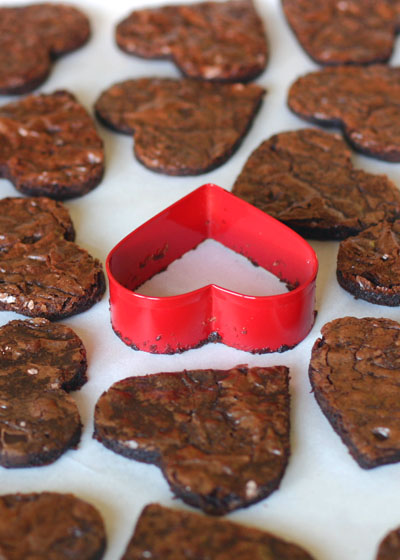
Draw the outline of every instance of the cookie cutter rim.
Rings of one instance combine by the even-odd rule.
[[[109,280],[111,324],[114,330],[124,343],[135,349],[155,353],[171,354],[198,347],[208,342],[219,342],[252,353],[283,351],[294,347],[308,334],[314,324],[315,314],[315,292],[318,261],[314,250],[304,239],[285,225],[229,192],[209,182],[196,189],[150,219],[122,239],[110,252],[106,261],[106,269]],[[134,292],[139,286],[207,238],[216,240],[277,276],[291,287],[288,292],[276,295],[256,296],[242,294],[214,284],[210,284],[189,292],[172,296],[148,296]]]

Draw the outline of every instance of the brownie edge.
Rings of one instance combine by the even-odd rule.
[[[224,520],[217,520],[187,511],[180,511],[167,508],[157,504],[150,504],[144,508],[138,521],[135,531],[121,560],[141,560],[145,558],[152,558],[156,560],[186,560],[190,558],[201,560],[217,559],[224,560],[232,559],[239,560],[313,560],[312,556],[298,545],[287,542],[269,533],[249,527],[244,526]]]
[[[356,298],[360,298],[375,304],[390,306],[400,306],[400,264],[398,256],[400,252],[400,220],[396,220],[392,223],[383,220],[376,225],[368,228],[357,235],[348,238],[340,243],[337,259],[337,279],[339,284]]]
[[[398,560],[400,557],[400,526],[388,533],[381,542],[378,549],[376,560]]]
[[[321,327],[322,338],[317,339],[313,347],[309,369],[309,375],[315,397],[321,409],[354,458],[362,468],[368,469],[383,465],[400,461],[400,368],[400,324],[390,319],[369,317],[359,319],[354,317],[344,317],[332,321]]]
[[[0,496],[0,557],[5,560],[26,560],[30,559],[57,560],[100,560],[103,556],[106,543],[106,538],[103,520],[95,507],[71,494],[64,494],[48,492],[25,494],[12,494]]]
[[[290,454],[290,416],[289,371],[284,365],[266,368],[238,366],[229,370],[189,370],[132,377],[116,382],[101,396],[96,405],[94,437],[106,447],[128,458],[158,465],[173,492],[185,502],[210,514],[220,515],[241,507],[246,507],[265,498],[280,486]]]

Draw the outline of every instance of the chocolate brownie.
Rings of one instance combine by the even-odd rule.
[[[47,492],[24,494],[11,494],[0,496],[0,557],[5,560],[39,559],[54,560],[99,560],[103,557],[106,541],[104,523],[99,513],[95,507],[71,494],[66,494]]]
[[[315,397],[323,412],[360,466],[367,469],[381,465],[400,461],[400,386],[398,382],[400,358],[400,324],[392,320],[383,318],[364,318],[344,317],[328,323],[321,329],[322,338],[317,339],[313,347],[309,370],[309,374]]]
[[[398,560],[400,557],[400,528],[396,528],[387,534],[380,544],[379,548],[377,553],[376,560]]]
[[[337,278],[340,285],[356,297],[376,304],[392,306],[400,305],[400,264],[399,260],[400,248],[400,221],[396,219],[395,223],[382,222],[365,230],[356,236],[348,238],[340,243],[337,260]]]
[[[233,193],[291,227],[304,236],[317,239],[341,239],[357,233],[370,225],[378,223],[384,219],[392,220],[400,216],[400,194],[396,186],[385,176],[372,174],[353,168],[350,151],[338,136],[314,129],[304,129],[277,134],[261,144],[249,158],[233,187]]]
[[[57,91],[52,94],[31,95],[21,100],[0,107],[0,176],[8,178],[21,193],[35,196],[44,195],[56,199],[65,199],[83,195],[98,185],[102,178],[104,169],[104,156],[103,143],[96,130],[93,120],[72,94],[66,91]]]
[[[28,316],[58,319],[84,311],[100,300],[105,290],[105,279],[101,264],[73,242],[74,230],[68,213],[61,203],[42,197],[36,198],[7,198],[0,200],[0,310],[11,310]]]
[[[303,119],[329,126],[341,126],[345,137],[356,150],[379,159],[396,162],[400,161],[400,113],[398,109],[400,102],[400,68],[395,68],[384,65],[365,66],[341,66],[320,70],[298,78],[290,88],[288,100],[290,109]]]
[[[200,370],[158,374],[128,378],[116,383],[100,397],[95,409],[95,438],[115,452],[136,460],[159,465],[173,492],[186,502],[211,514],[221,514],[262,500],[278,487],[285,470],[290,452],[289,431],[289,373],[287,367],[250,368],[239,366],[230,370]]]
[[[86,352],[82,342],[70,328],[40,318],[23,321],[13,321],[0,328],[0,464],[5,467],[24,467],[41,465],[51,463],[69,448],[77,445],[80,439],[81,427],[79,412],[73,399],[65,392],[78,389],[86,382]]]
[[[90,33],[90,28],[88,19],[80,10],[68,5],[52,3],[42,3],[16,7],[0,7],[0,94],[19,94],[31,91],[44,82],[50,71],[52,60],[62,55],[80,47],[88,40]]]
[[[231,82],[252,80],[265,70],[268,57],[268,47],[262,22],[256,11],[252,0],[231,0],[223,2],[206,2],[133,11],[129,16],[119,23],[116,29],[116,40],[119,47],[127,53],[147,58],[169,58],[173,60],[184,75],[194,78]]]
[[[149,504],[142,512],[137,523],[133,536],[121,560],[141,560],[145,558],[168,560],[185,560],[189,559],[204,560],[212,559],[225,560],[233,559],[238,560],[312,560],[311,555],[297,545],[285,541],[269,533],[225,520],[217,520],[187,511],[180,511],[167,508],[157,504]]]
[[[265,91],[260,86],[252,84],[221,84],[185,79],[150,78],[123,81],[114,85],[101,94],[95,106],[97,116],[108,126],[120,132],[135,135],[134,151],[138,160],[149,169],[171,175],[194,175],[204,173],[211,170],[225,162],[239,146],[251,123],[260,105]]]
[[[339,64],[365,64],[387,61],[391,56],[396,34],[400,27],[400,2],[396,0],[353,0],[349,3],[338,0],[326,0],[319,2],[312,0],[282,0],[283,9],[287,19],[302,47],[317,63],[330,65]]]

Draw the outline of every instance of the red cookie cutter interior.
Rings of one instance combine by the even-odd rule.
[[[314,322],[315,286],[318,262],[314,251],[308,243],[292,230],[255,207],[213,184],[206,184],[181,199],[139,227],[122,240],[108,255],[106,266],[110,285],[110,306],[112,327],[125,343],[136,349],[156,353],[174,353],[197,347],[207,342],[218,341],[242,350],[257,353],[287,350],[299,343],[309,332]],[[165,297],[154,297],[135,293],[135,289],[187,252],[208,238],[214,239],[269,271],[293,288],[286,293],[269,296],[244,295],[212,284],[184,294]]]

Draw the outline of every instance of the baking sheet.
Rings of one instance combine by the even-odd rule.
[[[400,525],[400,463],[364,472],[354,461],[319,409],[311,392],[307,371],[311,348],[325,322],[344,315],[387,317],[400,321],[400,311],[356,300],[338,286],[335,277],[337,242],[311,242],[321,262],[317,285],[317,319],[311,334],[294,349],[282,354],[254,355],[213,343],[175,356],[154,355],[131,350],[116,337],[110,326],[107,295],[89,311],[64,321],[83,339],[88,352],[90,382],[74,394],[85,426],[79,450],[71,450],[51,466],[28,469],[0,469],[0,493],[42,491],[72,492],[97,506],[105,520],[108,537],[108,548],[104,560],[117,560],[122,555],[140,511],[146,504],[156,501],[168,506],[187,508],[180,500],[175,500],[158,468],[126,459],[111,452],[92,439],[94,406],[101,393],[117,380],[128,376],[203,367],[226,368],[246,363],[250,366],[287,365],[291,372],[292,418],[292,455],[280,489],[262,502],[226,516],[231,520],[274,532],[303,546],[318,560],[373,560],[378,542],[388,530]],[[270,60],[267,70],[256,81],[268,89],[262,108],[238,152],[218,170],[197,177],[175,178],[152,173],[132,158],[132,138],[109,131],[99,125],[99,131],[105,142],[107,165],[104,181],[90,194],[66,203],[75,224],[78,243],[104,262],[109,250],[126,234],[155,214],[204,183],[211,181],[229,190],[250,153],[265,139],[274,133],[307,126],[286,108],[287,88],[297,76],[317,67],[301,49],[284,20],[278,0],[256,0],[257,9],[265,22],[270,44]],[[54,66],[50,78],[38,91],[50,92],[68,87],[90,111],[100,92],[116,81],[143,76],[179,76],[177,69],[169,61],[148,61],[129,56],[118,50],[113,41],[113,26],[132,9],[161,3],[153,0],[82,0],[79,4],[91,18],[93,35],[87,46],[59,60]],[[380,162],[354,155],[355,165],[376,173],[386,173],[400,186],[400,165]],[[17,196],[16,192],[8,181],[0,180],[1,196]],[[188,268],[185,273],[188,290],[197,275],[196,270]],[[0,316],[0,325],[22,316],[4,312]],[[390,63],[400,60],[398,47]],[[1,103],[16,99],[3,97]]]

